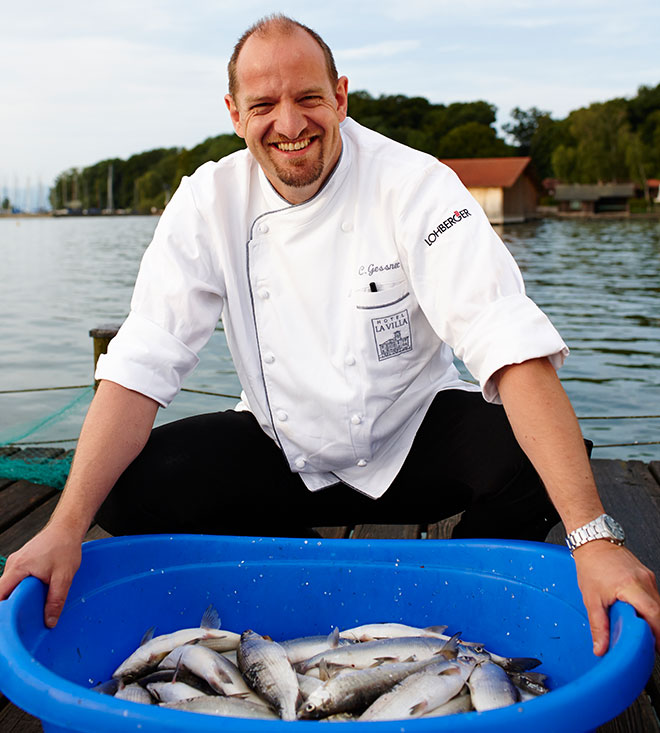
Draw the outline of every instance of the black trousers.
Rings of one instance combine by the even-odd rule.
[[[251,413],[230,411],[200,415],[156,427],[142,452],[125,471],[98,512],[97,522],[111,534],[190,533],[269,536],[317,537],[311,528],[366,523],[433,523],[462,511],[463,515],[452,536],[542,540],[559,519],[535,470],[516,441],[502,407],[485,402],[480,393],[454,390],[439,392],[430,408],[401,470],[385,494],[375,501],[341,482],[311,493],[297,474],[291,472],[278,446],[263,432]]]

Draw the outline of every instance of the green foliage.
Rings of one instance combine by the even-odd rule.
[[[218,159],[245,146],[243,141],[234,135],[227,134],[208,139],[191,150],[180,148],[161,148],[133,155],[128,160],[114,159],[104,160],[82,170],[72,169],[61,173],[50,192],[50,202],[54,209],[70,208],[90,211],[102,211],[112,204],[112,208],[139,213],[148,213],[162,210],[184,176],[189,175],[204,162]],[[112,202],[109,197],[108,182],[112,176]]]
[[[420,97],[411,98],[400,95],[373,97],[366,91],[358,91],[349,94],[348,108],[350,116],[358,122],[397,141],[436,156],[449,158],[506,156],[512,154],[512,150],[503,140],[499,139],[493,125],[496,119],[496,108],[486,102],[454,103],[449,105],[433,104]]]
[[[534,107],[526,110],[516,107],[511,112],[512,121],[501,127],[515,145],[509,145],[495,130],[496,107],[484,101],[432,104],[426,98],[401,95],[382,95],[376,98],[364,90],[349,93],[349,113],[356,121],[395,140],[440,158],[491,157],[529,155],[540,178],[555,177],[567,183],[582,183],[634,181],[641,186],[648,177],[660,178],[660,87],[641,86],[633,99],[615,99],[575,110],[562,120],[553,120],[549,113]],[[60,174],[50,192],[52,208],[74,208],[99,211],[109,206],[108,179],[112,172],[113,208],[143,213],[162,209],[178,186],[182,177],[191,174],[206,161],[217,160],[244,147],[244,141],[231,133],[209,138],[193,148],[160,148],[134,155],[127,160],[115,159],[104,160],[84,169],[71,169]]]

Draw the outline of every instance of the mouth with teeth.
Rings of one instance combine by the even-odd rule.
[[[297,152],[305,149],[309,147],[316,137],[308,137],[295,141],[279,141],[271,143],[271,146],[282,152]]]

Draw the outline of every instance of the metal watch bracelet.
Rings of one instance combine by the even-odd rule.
[[[568,534],[566,538],[566,543],[572,554],[575,549],[591,541],[598,539],[606,539],[615,544],[619,545],[623,545],[625,540],[625,534],[623,529],[619,523],[607,514],[603,514],[598,517]]]

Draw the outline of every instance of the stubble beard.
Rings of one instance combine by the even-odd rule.
[[[271,158],[277,177],[284,185],[294,188],[302,188],[310,185],[318,181],[322,175],[324,170],[324,161],[323,150],[320,150],[318,156],[312,161],[303,158],[291,161],[284,167]]]

